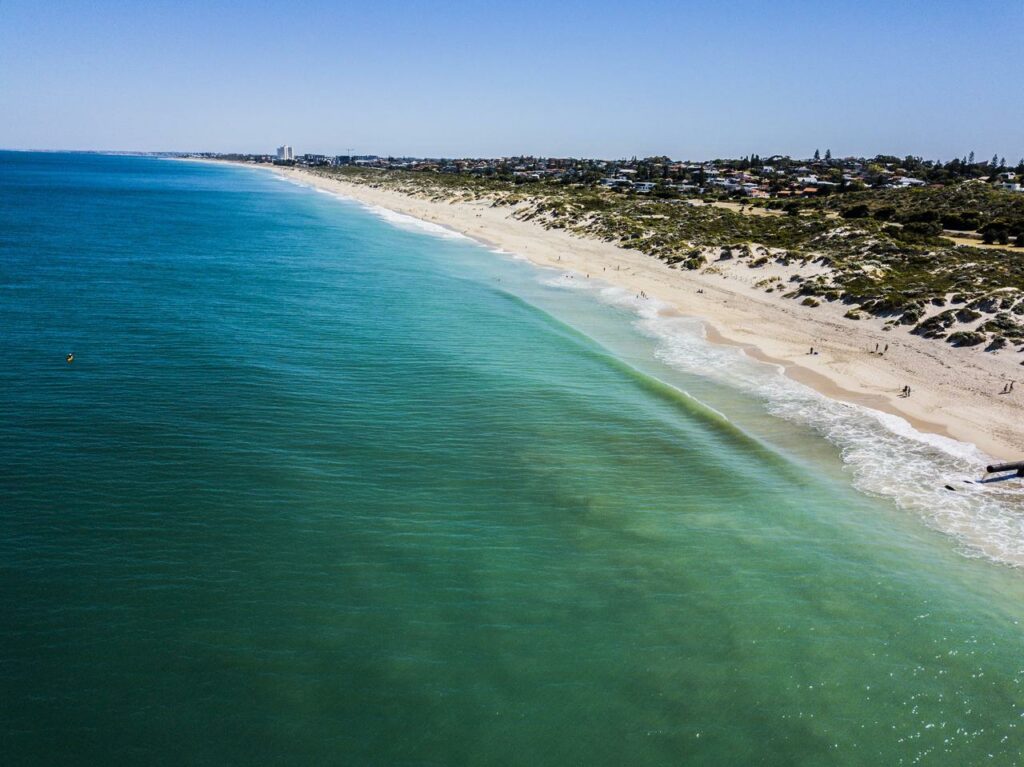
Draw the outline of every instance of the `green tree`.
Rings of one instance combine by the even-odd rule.
[[[985,244],[1008,244],[1009,240],[1009,229],[1005,223],[999,222],[990,222],[980,230]]]

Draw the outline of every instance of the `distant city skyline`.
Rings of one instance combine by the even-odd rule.
[[[863,3],[830,7],[794,0],[713,7],[698,4],[520,3],[513,9],[454,2],[424,6],[399,1],[341,8],[325,3],[149,3],[137,6],[111,2],[42,4],[7,0],[0,22],[0,147],[12,149],[245,152],[273,154],[284,141],[300,153],[451,157],[538,156],[616,158],[659,155],[688,160],[776,154],[804,157],[829,149],[835,156],[914,155],[932,160],[999,155],[1015,166],[1024,153],[1024,112],[1014,45],[1024,32],[1024,4],[999,0],[973,6],[951,2]]]

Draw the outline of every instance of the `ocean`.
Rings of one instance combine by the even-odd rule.
[[[969,485],[985,458],[970,446],[917,433],[899,419],[826,399],[734,349],[707,344],[699,323],[595,281],[541,269],[437,227],[312,190],[259,170],[128,156],[3,152],[0,165],[0,752],[9,765],[338,765],[1015,764],[1024,759],[1024,571],[1024,500],[1018,483]]]

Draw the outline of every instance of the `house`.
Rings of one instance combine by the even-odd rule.
[[[637,182],[632,185],[633,190],[639,193],[646,194],[651,192],[655,188],[656,184],[652,182]]]

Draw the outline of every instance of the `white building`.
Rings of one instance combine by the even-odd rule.
[[[276,153],[277,160],[294,160],[294,156],[292,147],[288,145],[284,145],[277,148]]]

